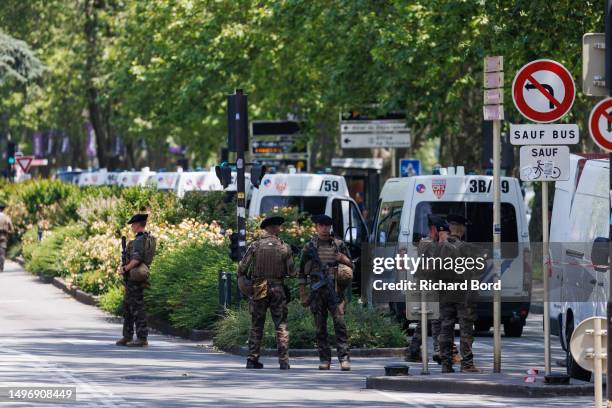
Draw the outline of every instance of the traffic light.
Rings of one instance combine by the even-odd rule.
[[[237,232],[235,232],[230,235],[230,258],[234,261],[240,261],[242,257],[242,255],[239,243],[240,239],[240,234]]]
[[[244,94],[242,90],[238,89],[234,94],[228,96],[227,102],[228,128],[228,150],[234,152],[243,151],[248,148],[248,110],[247,95]]]
[[[15,164],[15,162],[16,144],[12,141],[8,141],[7,146],[7,156],[6,154],[8,166],[11,166]]]
[[[226,189],[231,183],[231,167],[226,165],[224,162],[221,166],[215,166],[215,172],[220,182],[224,189]]]
[[[251,167],[251,182],[254,187],[257,188],[260,186],[261,181],[264,176],[266,172],[266,166],[257,163],[253,163]]]

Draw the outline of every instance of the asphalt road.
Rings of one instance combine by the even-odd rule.
[[[150,335],[150,347],[146,349],[129,349],[114,346],[114,342],[121,334],[121,326],[111,322],[106,314],[96,308],[80,304],[53,286],[42,284],[14,263],[8,262],[6,271],[0,274],[0,386],[76,386],[78,403],[33,403],[0,402],[0,406],[159,407],[252,407],[263,406],[294,407],[315,406],[388,407],[397,406],[420,407],[584,407],[593,406],[593,398],[543,399],[509,398],[473,395],[388,392],[364,389],[366,375],[381,374],[386,363],[399,361],[393,358],[369,359],[353,359],[353,370],[347,373],[339,371],[337,363],[331,372],[319,372],[314,358],[297,358],[291,360],[292,368],[289,372],[280,371],[275,358],[263,358],[266,369],[258,371],[244,370],[244,358],[214,351],[208,342],[204,344],[158,335]],[[541,331],[541,316],[532,316],[522,339],[503,339],[503,368],[520,368],[541,367],[543,360]],[[492,337],[477,337],[475,345],[478,363],[485,368],[491,363]],[[556,347],[552,360],[562,356]],[[413,370],[419,372],[418,365],[414,364]]]

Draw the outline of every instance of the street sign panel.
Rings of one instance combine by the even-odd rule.
[[[512,89],[513,101],[518,111],[526,118],[535,122],[548,123],[558,120],[566,114],[572,107],[575,97],[575,87],[573,79],[569,71],[561,64],[551,60],[536,60],[525,65],[518,71],[513,81]]]
[[[400,173],[400,177],[407,177],[416,176],[420,175],[420,160],[414,159],[400,159],[399,167]]]
[[[341,148],[405,148],[410,147],[410,131],[403,120],[374,120],[346,121],[342,120],[340,125],[341,131]]]
[[[382,170],[383,166],[383,158],[332,158],[331,163],[332,167],[342,168],[365,169],[369,169]]]
[[[520,178],[524,181],[560,181],[569,180],[570,166],[570,155],[568,146],[524,146],[520,148]]]
[[[510,140],[512,145],[560,145],[577,144],[579,141],[579,129],[577,124],[510,124]]]
[[[34,159],[34,156],[18,156],[20,157],[16,157],[16,162],[21,169],[24,173],[28,173],[29,170]]]
[[[484,120],[486,121],[501,120],[499,121],[504,120],[504,112],[503,105],[485,105],[484,104],[483,109]]]
[[[590,135],[595,143],[604,150],[608,152],[612,152],[612,98],[607,98],[598,103],[593,109],[590,114],[588,123]]]
[[[582,89],[584,94],[588,96],[608,96],[605,79],[605,33],[588,33],[583,36],[582,61]]]

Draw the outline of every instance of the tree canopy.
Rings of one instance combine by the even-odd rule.
[[[497,0],[412,0],[324,0],[145,0],[58,0],[34,1],[7,0],[0,12],[0,30],[29,43],[47,69],[18,111],[3,109],[3,127],[27,141],[32,132],[52,129],[69,136],[76,153],[70,160],[82,160],[85,141],[85,122],[91,123],[96,134],[100,166],[134,166],[146,150],[150,164],[164,165],[167,143],[186,145],[196,164],[207,164],[225,142],[225,97],[237,87],[249,93],[250,119],[283,119],[290,115],[305,120],[315,155],[324,163],[336,149],[339,112],[374,104],[381,112],[404,111],[413,132],[414,150],[430,139],[440,138],[440,159],[443,164],[464,164],[472,168],[478,167],[482,108],[482,59],[488,55],[504,55],[506,79],[505,103],[507,119],[515,123],[522,121],[512,105],[509,84],[519,66],[538,58],[552,58],[566,65],[576,80],[581,77],[581,38],[584,33],[603,31],[604,0],[593,1]],[[584,125],[593,101],[580,94],[568,119]],[[117,153],[114,147],[117,136],[126,144],[126,153]],[[11,99],[15,89],[0,88],[3,98]],[[42,74],[32,67],[31,73]]]

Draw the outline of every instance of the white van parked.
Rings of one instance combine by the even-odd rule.
[[[492,176],[474,175],[465,175],[462,166],[456,169],[440,169],[442,174],[388,179],[381,192],[371,240],[375,247],[389,249],[396,253],[403,251],[416,255],[415,243],[428,235],[428,214],[436,214],[444,216],[450,214],[461,214],[472,222],[466,232],[465,241],[479,243],[491,243],[493,239],[493,205]],[[501,238],[502,322],[506,336],[520,337],[530,306],[531,286],[531,257],[525,207],[518,179],[509,177],[501,177]],[[493,322],[492,309],[492,291],[481,292],[476,325],[477,330],[489,330]],[[406,316],[406,302],[394,302],[390,306],[399,318]],[[493,264],[489,261],[482,282],[490,283],[493,279]],[[491,247],[487,249],[487,254],[490,258]]]
[[[609,160],[592,160],[572,155],[570,182],[555,182],[555,196],[551,221],[550,246],[551,265],[550,294],[551,323],[556,323],[550,326],[555,328],[567,358],[567,372],[571,377],[588,381],[591,374],[576,364],[569,351],[568,344],[574,329],[580,322],[591,316],[606,316],[607,288],[608,284],[607,271],[594,265],[599,263],[593,253],[593,243],[597,238],[607,240],[609,232],[610,209],[609,184]]]
[[[312,215],[323,214],[330,216],[334,219],[333,230],[335,235],[350,243],[368,242],[368,229],[356,202],[351,198],[344,177],[336,175],[303,173],[292,173],[290,174],[265,174],[258,189],[253,189],[249,210],[249,217],[254,217],[268,213],[276,207],[296,207],[301,211]]]
[[[162,191],[172,191],[180,198],[184,197],[186,193],[203,193],[211,191],[219,191],[236,192],[236,173],[232,173],[232,183],[224,190],[216,174],[212,171],[180,171],[178,172],[160,172],[150,176],[147,185]],[[247,200],[249,199],[252,187],[250,183],[250,175],[245,174],[245,188],[247,195]]]
[[[101,170],[90,172],[83,172],[78,175],[76,179],[76,183],[79,187],[92,186],[101,186],[110,184],[109,178],[111,173],[110,173],[105,169],[99,169]]]
[[[144,167],[141,171],[125,171],[117,174],[116,179],[118,185],[124,187],[132,187],[139,186],[143,187],[147,185],[147,183],[151,176],[156,173],[151,171],[148,167]]]

